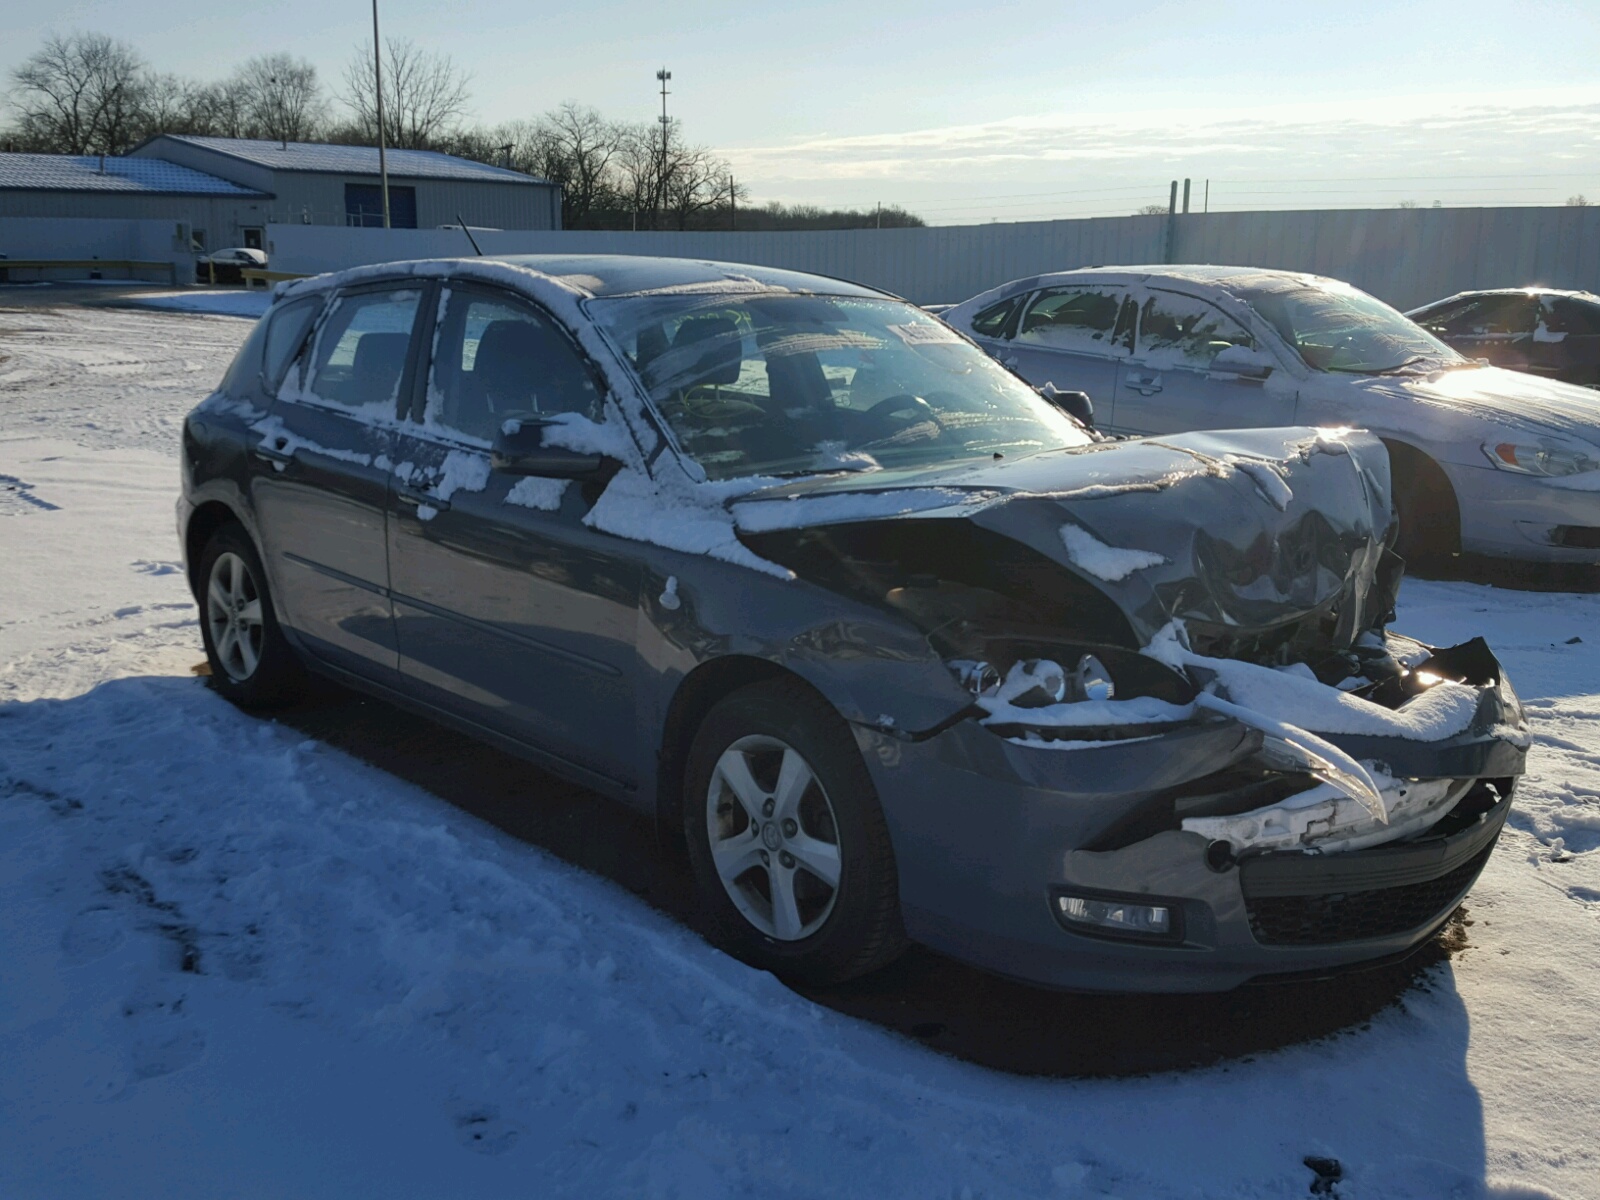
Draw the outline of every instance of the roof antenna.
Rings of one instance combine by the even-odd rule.
[[[483,256],[481,248],[478,245],[471,231],[462,219],[459,210],[456,214],[458,224],[467,237],[473,248],[477,256]]]

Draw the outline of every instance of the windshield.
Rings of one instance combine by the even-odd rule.
[[[938,320],[905,302],[793,294],[735,295],[677,294],[589,301],[587,308],[628,359],[685,451],[713,478],[852,470],[923,468],[994,455],[1014,456],[1090,443],[1083,428]]]
[[[1311,368],[1328,372],[1383,374],[1419,367],[1428,368],[1465,361],[1454,351],[1388,305],[1353,288],[1303,286],[1289,289],[1243,289],[1236,294],[1273,326]]]

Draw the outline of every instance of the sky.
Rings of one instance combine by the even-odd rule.
[[[903,204],[937,224],[1123,214],[1167,198],[1170,179],[1192,177],[1194,209],[1556,203],[1580,192],[1600,201],[1600,6],[1595,0],[1428,0],[1302,5],[1254,0],[988,5],[930,0],[815,0],[807,5],[591,0],[577,6],[491,0],[445,6],[434,0],[380,0],[383,31],[448,54],[471,75],[475,115],[488,123],[534,115],[570,98],[619,118],[650,120],[660,111],[655,70],[671,69],[669,106],[690,139],[721,152],[756,199],[843,205]],[[96,29],[131,41],[157,69],[219,77],[252,53],[282,50],[310,59],[332,86],[359,45],[371,45],[371,7],[365,0],[260,0],[248,6],[181,7],[164,0],[71,0],[50,6],[15,2],[0,7],[0,71],[8,74],[51,30]]]

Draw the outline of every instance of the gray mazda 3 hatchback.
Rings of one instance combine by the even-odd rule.
[[[1399,581],[1388,458],[1380,441],[1352,429],[1257,429],[1106,442],[928,313],[871,289],[784,271],[695,261],[594,256],[401,262],[280,285],[218,389],[185,422],[179,526],[215,687],[246,708],[290,702],[316,672],[428,713],[656,817],[664,834],[685,844],[719,941],[747,961],[800,980],[839,981],[885,964],[911,939],[1012,977],[1068,988],[1200,991],[1403,953],[1433,935],[1478,876],[1506,819],[1529,740],[1518,699],[1482,640],[1440,650],[1387,630]]]

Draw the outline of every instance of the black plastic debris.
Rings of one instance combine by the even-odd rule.
[[[1566,640],[1565,644],[1570,645],[1577,644],[1581,644],[1582,640],[1581,636],[1575,636]]]
[[[1342,1167],[1338,1159],[1312,1155],[1308,1155],[1303,1159],[1304,1165],[1312,1171],[1315,1177],[1311,1183],[1310,1194],[1314,1196],[1333,1196],[1335,1186],[1343,1177]]]

